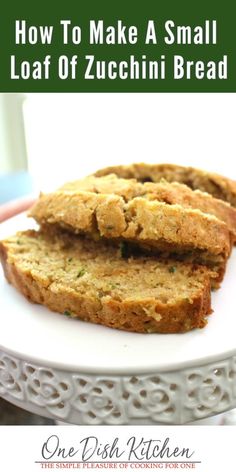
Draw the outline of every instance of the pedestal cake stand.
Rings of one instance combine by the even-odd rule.
[[[71,319],[48,310],[44,307],[32,304],[6,282],[1,271],[0,276],[0,396],[26,410],[67,423],[92,425],[103,424],[184,424],[206,418],[236,408],[236,298],[235,294],[236,264],[236,250],[234,250],[228,265],[227,273],[221,289],[212,294],[213,313],[206,328],[184,334],[170,335],[128,333]],[[0,239],[6,237],[22,229],[33,227],[33,222],[21,214],[3,223],[0,229]]]

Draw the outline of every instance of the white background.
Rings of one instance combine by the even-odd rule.
[[[67,452],[71,446],[76,450],[80,448],[80,441],[88,436],[95,435],[101,445],[112,444],[113,440],[118,436],[120,448],[128,452],[129,448],[125,446],[130,437],[135,436],[137,440],[137,445],[140,440],[160,439],[162,444],[166,438],[170,438],[169,444],[171,452],[176,446],[180,449],[187,448],[194,452],[191,461],[202,461],[190,469],[183,466],[167,467],[163,464],[162,470],[195,470],[201,472],[233,472],[235,468],[235,431],[233,427],[214,428],[210,426],[190,426],[186,427],[172,426],[163,427],[153,426],[139,427],[141,426],[105,427],[101,426],[97,427],[41,427],[21,427],[21,440],[19,440],[19,427],[2,427],[1,434],[1,469],[5,472],[30,472],[43,470],[40,465],[33,462],[43,460],[41,452],[43,445],[51,435],[58,435],[61,448],[65,448]],[[141,468],[137,463],[137,468],[126,467],[127,469],[119,467],[115,470],[139,471],[151,469]],[[57,468],[55,463],[53,468],[44,468],[44,470],[69,470]],[[81,461],[79,452],[72,460],[73,461]],[[56,455],[52,460],[59,461],[64,460]],[[91,460],[96,461],[102,460],[95,455]],[[112,459],[108,459],[103,462],[114,462],[114,455]],[[90,471],[96,471],[101,469],[90,468]],[[126,454],[120,459],[127,460]],[[84,468],[81,463],[81,470],[89,470]],[[180,457],[172,460],[182,460]],[[104,469],[111,471],[115,469]]]
[[[236,121],[236,94],[160,94],[28,94],[25,102],[24,111],[30,171],[34,179],[36,189],[51,189],[67,180],[74,179],[89,173],[102,166],[135,162],[167,162],[195,166],[221,173],[236,179],[236,166],[235,162],[236,152],[235,127]]]

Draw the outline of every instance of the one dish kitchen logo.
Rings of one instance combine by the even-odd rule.
[[[103,469],[184,469],[196,469],[201,462],[195,458],[196,454],[194,450],[189,447],[177,444],[168,437],[151,439],[142,437],[131,436],[124,440],[118,437],[113,438],[109,441],[104,441],[97,437],[92,435],[75,440],[72,444],[66,440],[55,434],[48,437],[43,443],[41,449],[41,459],[34,462],[42,469]]]

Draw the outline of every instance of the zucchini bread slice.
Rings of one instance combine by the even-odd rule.
[[[206,316],[211,313],[210,271],[204,267],[170,260],[158,261],[155,257],[133,256],[125,259],[122,250],[106,241],[93,241],[80,236],[74,236],[65,232],[53,234],[30,230],[16,235],[0,243],[0,257],[7,280],[21,292],[25,297],[33,302],[44,305],[54,311],[77,318],[115,328],[143,333],[177,333],[204,327],[206,323]]]
[[[124,240],[135,244],[166,257],[174,256],[178,258],[207,265],[219,274],[216,284],[222,280],[225,271],[226,263],[231,251],[232,242],[231,234],[225,223],[221,221],[212,215],[204,213],[197,209],[187,208],[177,204],[169,204],[165,202],[150,199],[150,195],[135,196],[141,189],[145,188],[145,184],[135,183],[131,186],[129,181],[118,179],[113,175],[113,184],[103,181],[100,188],[98,181],[92,192],[85,190],[86,184],[91,191],[91,180],[86,179],[75,184],[68,184],[69,189],[63,188],[50,194],[42,194],[30,211],[30,215],[42,226],[67,229],[73,233],[86,233],[95,238],[101,237],[113,240]],[[103,188],[109,185],[110,190]],[[81,185],[84,190],[79,190]]]
[[[216,198],[221,199],[229,203],[234,207],[236,207],[236,181],[230,179],[226,177],[214,173],[191,167],[186,167],[173,164],[154,164],[138,163],[125,166],[113,166],[98,170],[95,175],[98,176],[102,176],[113,173],[122,178],[135,178],[140,181],[144,182],[149,181],[154,182],[158,182],[163,178],[170,182],[178,182],[186,185],[195,190],[198,189],[208,193],[212,195]]]
[[[187,186],[176,182],[171,183],[163,179],[157,183],[147,182],[143,184],[134,179],[127,179],[119,178],[114,174],[109,174],[103,177],[90,176],[82,180],[67,183],[59,190],[67,190],[71,191],[82,190],[100,193],[114,193],[121,196],[127,201],[138,196],[142,196],[150,200],[155,200],[170,204],[179,204],[186,208],[198,209],[205,213],[211,214],[226,223],[227,226],[232,235],[234,242],[236,241],[236,209],[222,200],[215,198],[208,193],[197,190],[194,191]]]

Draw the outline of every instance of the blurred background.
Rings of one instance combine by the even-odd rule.
[[[235,138],[236,108],[236,94],[187,94],[0,94],[0,205],[9,201],[29,195],[37,195],[40,190],[49,191],[69,180],[79,178],[101,167],[116,164],[127,164],[133,162],[168,162],[199,167],[214,171],[236,179],[236,142]],[[0,399],[0,424],[47,424],[51,421],[30,414]]]
[[[235,149],[236,94],[185,94],[0,94],[0,204],[15,198],[32,193],[36,194],[41,190],[50,190],[67,180],[75,179],[92,172],[97,168],[108,165],[142,161],[151,162],[172,162],[201,167],[221,173],[236,179]]]

